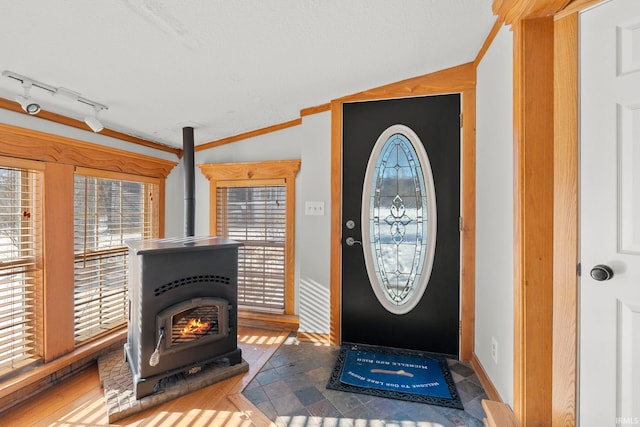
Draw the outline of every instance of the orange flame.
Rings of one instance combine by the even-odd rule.
[[[202,334],[206,332],[210,327],[209,322],[202,322],[201,318],[196,319],[190,319],[186,326],[181,330],[181,336],[189,335]]]

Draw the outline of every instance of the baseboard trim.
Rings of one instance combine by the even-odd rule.
[[[330,344],[330,333],[322,333],[302,332],[298,331],[296,337],[299,341],[326,344]]]
[[[503,401],[500,395],[495,387],[489,378],[487,374],[474,351],[473,353],[470,362],[477,376],[487,395],[491,400],[503,403]]]
[[[520,426],[513,413],[510,407],[505,403],[487,400],[482,400],[482,406],[487,416],[484,421],[487,427],[518,427]]]
[[[486,427],[518,427],[519,425],[512,410],[502,399],[500,395],[488,376],[477,356],[474,351],[472,355],[470,362],[481,384],[490,400],[482,400],[482,406],[487,416],[484,421]]]
[[[238,313],[238,325],[240,326],[253,327],[265,329],[294,332],[298,330],[299,326],[299,317],[294,315],[275,314],[264,312],[251,311],[240,309]]]

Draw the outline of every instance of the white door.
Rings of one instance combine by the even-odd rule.
[[[579,321],[579,420],[581,426],[617,426],[640,425],[640,0],[610,0],[583,12],[580,19],[580,145],[580,243],[582,272],[580,284]],[[608,280],[595,280],[592,274],[599,279],[606,279],[608,267],[614,275]]]

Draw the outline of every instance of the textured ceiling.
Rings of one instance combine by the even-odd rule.
[[[181,147],[182,126],[194,126],[196,145],[298,118],[301,109],[320,105],[349,94],[473,61],[495,20],[491,12],[491,0],[123,0],[97,1],[75,0],[0,0],[0,71],[9,70],[55,87],[67,88],[108,107],[100,116],[107,128],[175,147]],[[46,110],[80,119],[92,111],[90,107],[33,87],[31,94]],[[0,97],[11,99],[23,92],[19,81],[0,76]]]

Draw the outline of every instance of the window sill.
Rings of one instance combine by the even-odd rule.
[[[123,328],[82,346],[71,352],[52,361],[36,367],[0,383],[0,412],[24,400],[39,391],[57,382],[71,374],[82,369],[107,350],[122,344],[126,340],[127,330]]]

